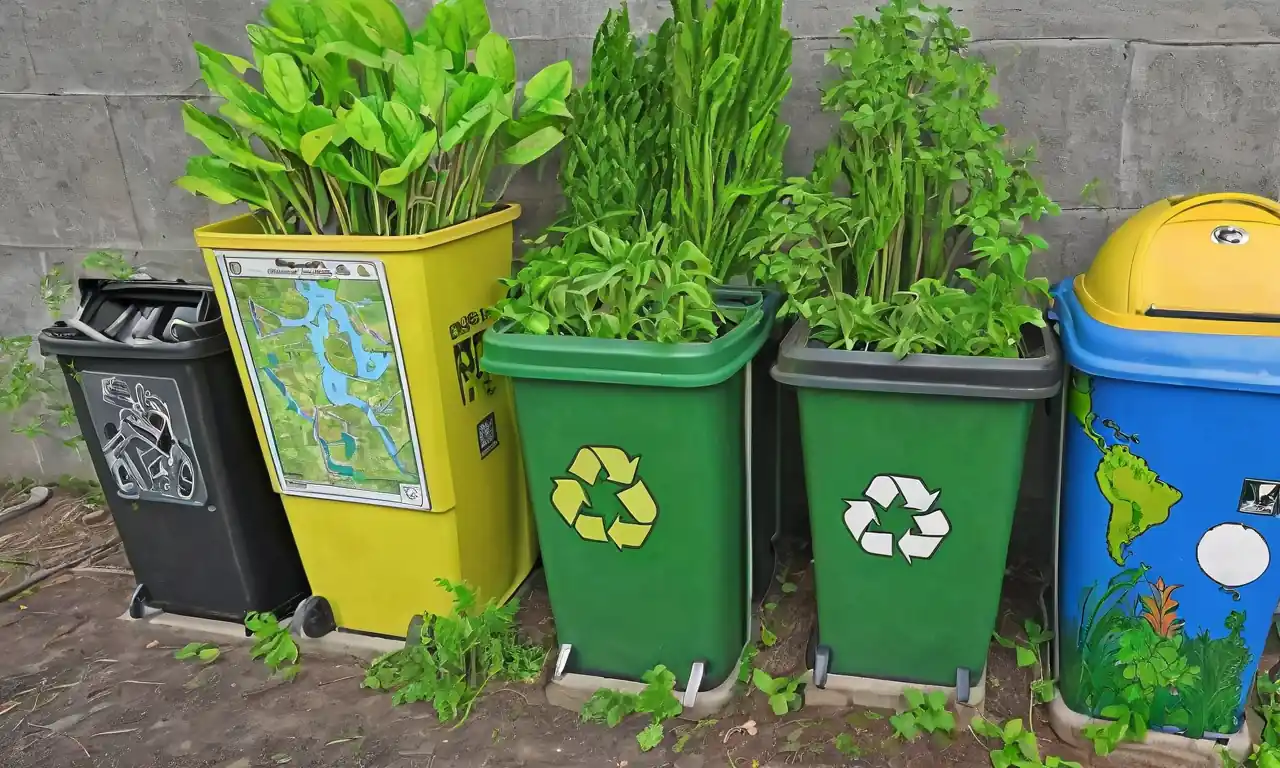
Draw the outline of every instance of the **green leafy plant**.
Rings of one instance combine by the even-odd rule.
[[[682,710],[682,706],[674,694],[676,680],[674,674],[662,664],[644,673],[642,679],[646,686],[638,693],[625,692],[604,688],[597,690],[584,705],[581,711],[581,717],[583,721],[604,723],[610,728],[615,727],[631,714],[644,714],[649,716],[649,724],[635,736],[640,749],[646,752],[656,747],[665,737],[664,722],[678,716]],[[681,749],[687,738],[679,744]]]
[[[937,733],[949,736],[954,734],[956,726],[955,715],[948,709],[946,693],[939,691],[932,691],[927,694],[917,689],[907,688],[903,694],[907,702],[907,708],[889,718],[894,732],[894,736],[904,741],[914,741],[922,732],[932,734]]]
[[[1055,682],[1050,675],[1048,665],[1043,653],[1044,646],[1053,639],[1054,633],[1041,627],[1037,622],[1031,619],[1026,619],[1023,624],[1025,639],[1010,639],[993,632],[993,637],[1000,646],[1015,650],[1017,667],[1022,668],[1031,668],[1034,676],[1030,685],[1030,698],[1027,723],[1029,729],[1034,730],[1034,722],[1033,713],[1035,704],[1051,702],[1055,695]]]
[[[853,736],[847,733],[839,733],[833,740],[833,745],[840,754],[851,759],[861,757],[863,753],[862,748],[858,746]]]
[[[245,626],[251,634],[254,641],[250,654],[251,659],[261,659],[270,670],[272,676],[278,675],[286,681],[292,681],[300,670],[300,655],[296,642],[290,634],[287,625],[280,624],[274,615],[268,612],[248,612],[245,621]]]
[[[8,415],[11,432],[27,438],[39,466],[43,467],[43,455],[37,438],[46,437],[59,441],[65,447],[78,452],[83,440],[78,432],[75,411],[69,399],[63,374],[56,361],[41,356],[31,335],[0,337],[0,412]],[[38,283],[36,296],[53,320],[63,319],[65,306],[72,296],[73,287],[65,264],[58,263],[51,266]],[[90,253],[84,257],[81,267],[89,273],[103,273],[114,279],[129,279],[136,270],[120,252],[103,250]]]
[[[407,642],[404,648],[385,654],[374,661],[366,672],[362,687],[391,692],[393,705],[431,701],[439,720],[465,722],[475,702],[489,682],[496,678],[519,682],[530,682],[538,677],[545,662],[546,649],[520,642],[515,619],[520,603],[514,598],[500,606],[493,599],[480,608],[474,591],[465,583],[456,584],[437,578],[436,583],[452,595],[452,611],[450,616],[422,615],[423,623],[417,638]]]
[[[755,688],[765,694],[771,709],[775,714],[780,716],[793,711],[797,711],[803,704],[802,688],[804,684],[802,676],[791,677],[783,676],[774,678],[758,667],[752,670],[752,682]]]
[[[1030,353],[1022,338],[1023,325],[1045,325],[1037,303],[1047,297],[1048,281],[1026,277],[1029,260],[1034,249],[1048,247],[1043,239],[1023,232],[1023,221],[1058,211],[1029,172],[1032,153],[1012,155],[1005,149],[1003,128],[985,122],[983,113],[998,103],[990,88],[993,70],[978,58],[963,55],[970,33],[954,24],[946,8],[922,6],[919,0],[890,0],[874,20],[859,16],[842,34],[848,43],[827,53],[827,60],[838,67],[842,77],[824,92],[823,107],[841,117],[837,138],[818,158],[811,177],[791,180],[779,193],[778,204],[768,213],[769,233],[755,245],[765,252],[754,272],[758,281],[779,283],[790,297],[782,312],[808,320],[812,339],[841,349],[889,351],[900,357],[914,353],[1012,357]]]
[[[741,685],[748,685],[750,684],[754,666],[754,661],[760,651],[760,646],[753,641],[745,646],[738,662],[737,682]]]
[[[589,238],[578,253],[567,254],[563,245],[548,253],[533,256],[515,278],[503,282],[512,290],[493,310],[523,333],[657,341],[666,343],[708,341],[716,337],[727,320],[716,304],[711,288],[711,264],[689,240],[673,247],[668,227],[662,225],[631,242],[593,226],[588,228]]]
[[[261,23],[247,26],[253,62],[195,44],[203,81],[224,102],[213,116],[187,104],[183,112],[185,130],[208,147],[210,154],[191,158],[178,186],[223,204],[241,202],[260,212],[265,230],[276,233],[337,231],[343,234],[402,235],[429,232],[476,217],[493,205],[484,199],[488,183],[499,167],[509,168],[502,190],[518,168],[537,160],[561,142],[569,114],[565,101],[572,87],[572,68],[566,60],[555,63],[527,79],[520,106],[516,109],[516,61],[508,40],[492,31],[484,0],[443,0],[436,2],[420,27],[412,31],[392,0],[271,0]],[[261,79],[263,91],[250,81]]]
[[[1038,742],[1033,732],[1024,728],[1023,720],[1013,718],[1001,726],[981,718],[977,718],[969,725],[976,738],[996,739],[999,743],[998,747],[990,751],[990,763],[993,768],[1081,768],[1079,763],[1068,761],[1056,756],[1041,757]]]
[[[782,98],[790,87],[791,38],[782,26],[780,0],[689,0],[675,0],[672,17],[642,45],[634,35],[626,6],[608,13],[595,38],[590,79],[568,102],[573,113],[560,177],[566,205],[557,223],[535,241],[525,268],[505,284],[509,295],[493,310],[518,332],[671,342],[699,342],[713,340],[732,319],[722,316],[712,300],[712,290],[730,277],[749,272],[765,232],[761,211],[769,206],[782,174],[782,150],[790,129],[777,119]]]
[[[1223,766],[1227,768],[1280,768],[1280,685],[1267,674],[1260,674],[1256,682],[1257,704],[1255,709],[1263,724],[1262,731],[1249,756],[1242,762],[1238,760],[1225,748],[1221,748],[1219,752]]]
[[[208,664],[217,660],[222,652],[216,645],[208,643],[192,642],[174,652],[174,657],[179,660],[195,660],[202,664]]]

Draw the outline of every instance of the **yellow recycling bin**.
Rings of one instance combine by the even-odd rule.
[[[266,235],[256,218],[246,215],[195,231],[217,293],[273,484],[280,493],[313,592],[293,621],[309,637],[335,628],[404,637],[413,618],[424,611],[447,615],[452,599],[434,580],[467,581],[482,599],[507,599],[531,571],[537,545],[526,499],[509,383],[479,370],[486,309],[501,296],[500,278],[510,274],[513,228],[520,208],[512,204],[480,218],[421,236]]]

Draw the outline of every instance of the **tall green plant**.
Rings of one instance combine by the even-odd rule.
[[[840,128],[831,146],[819,156],[811,177],[791,180],[770,212],[770,231],[760,244],[767,254],[755,272],[759,280],[783,283],[791,297],[785,310],[809,318],[814,337],[835,347],[892,351],[900,356],[920,352],[1014,357],[1027,351],[1021,345],[1021,326],[1045,322],[1033,303],[1047,295],[1047,281],[1026,278],[1032,250],[1048,246],[1041,238],[1023,232],[1023,221],[1058,211],[1029,172],[1032,153],[1012,154],[1005,148],[1003,128],[985,122],[983,113],[998,103],[990,88],[993,70],[980,60],[964,55],[969,32],[953,23],[946,8],[922,6],[918,0],[890,0],[874,20],[859,16],[842,34],[847,44],[829,51],[827,61],[839,68],[840,78],[824,92],[823,108],[840,116]]]
[[[709,8],[703,0],[673,0],[674,42],[671,61],[673,170],[671,191],[673,227],[680,236],[691,241],[711,260],[716,278],[721,282],[738,273],[750,272],[755,253],[750,246],[763,231],[763,215],[783,175],[783,151],[791,128],[779,120],[780,105],[791,85],[792,36],[781,25],[782,0],[714,0]]]
[[[212,153],[191,158],[178,186],[221,203],[242,202],[264,213],[263,223],[272,232],[402,235],[429,232],[477,216],[493,204],[485,200],[489,181],[501,165],[510,168],[501,190],[518,168],[539,158],[562,141],[573,71],[566,60],[550,65],[525,82],[520,110],[516,110],[516,62],[509,42],[492,30],[483,0],[440,0],[417,31],[411,31],[393,0],[271,0],[264,12],[264,23],[247,26],[254,62],[195,44],[203,80],[224,102],[215,116],[186,104],[183,114],[185,128]]]
[[[730,276],[750,271],[751,260],[759,255],[765,223],[761,216],[782,178],[782,150],[790,129],[777,120],[782,99],[790,85],[791,36],[781,27],[781,0],[689,0],[676,0],[671,18],[643,44],[633,34],[626,5],[609,12],[596,35],[589,82],[569,99],[573,114],[560,178],[567,203],[557,223],[535,241],[526,268],[507,284],[509,292],[493,313],[513,321],[513,329],[526,333],[591,336],[672,342],[713,340],[725,323],[710,297],[712,289]]]

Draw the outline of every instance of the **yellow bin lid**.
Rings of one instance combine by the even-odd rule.
[[[1075,296],[1090,316],[1109,325],[1136,330],[1239,335],[1280,336],[1280,202],[1238,192],[1168,198],[1138,212],[1111,235],[1086,273],[1075,278]]]

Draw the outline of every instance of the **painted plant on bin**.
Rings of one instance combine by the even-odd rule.
[[[595,37],[589,82],[569,100],[574,119],[568,133],[560,178],[567,204],[558,222],[535,241],[524,268],[506,284],[510,292],[493,310],[517,332],[667,342],[710,342],[734,323],[731,313],[717,306],[712,290],[730,278],[750,272],[765,233],[763,216],[782,180],[782,154],[790,129],[777,118],[790,83],[791,37],[781,26],[780,0],[673,0],[673,16],[642,45],[632,32],[627,6],[609,12]]]
[[[528,79],[517,110],[515,57],[507,40],[492,30],[483,0],[439,0],[414,32],[392,0],[271,0],[264,12],[264,23],[247,25],[253,62],[196,43],[201,74],[209,89],[223,100],[216,116],[185,104],[183,114],[185,130],[204,144],[211,154],[191,158],[177,185],[222,204],[244,203],[261,214],[270,232],[357,235],[402,235],[426,233],[477,217],[493,206],[485,194],[496,174],[500,180],[498,199],[515,172],[560,144],[570,115],[565,102],[572,88],[572,70],[567,60],[552,64]]]
[[[827,61],[840,69],[840,79],[824,91],[823,108],[841,117],[836,140],[818,157],[811,177],[789,180],[769,214],[770,231],[757,246],[766,253],[755,273],[760,282],[781,284],[789,296],[783,314],[797,314],[809,321],[812,339],[840,349],[887,351],[901,357],[914,353],[1015,357],[1029,354],[1022,341],[1024,324],[1045,325],[1038,303],[1048,296],[1048,282],[1026,277],[1031,252],[1047,245],[1040,237],[1023,232],[1024,221],[1059,212],[1029,172],[1032,153],[1012,154],[1005,145],[1003,128],[987,123],[981,115],[999,101],[989,88],[995,71],[981,60],[964,55],[969,31],[954,24],[946,8],[922,6],[918,0],[891,0],[876,18],[857,17],[842,33],[846,43],[828,52]]]

